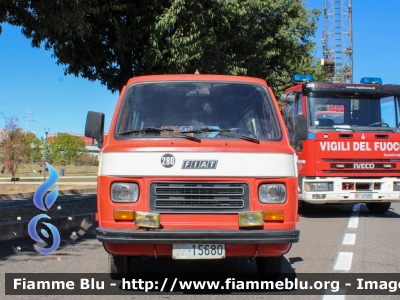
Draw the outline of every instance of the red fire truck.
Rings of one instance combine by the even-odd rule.
[[[255,258],[259,273],[277,274],[281,272],[282,255],[289,251],[291,244],[299,241],[299,231],[295,228],[298,220],[297,177],[296,155],[289,142],[285,127],[272,92],[263,80],[248,77],[192,74],[194,75],[164,75],[136,77],[130,80],[122,91],[111,124],[107,140],[103,146],[104,113],[88,112],[85,135],[97,139],[102,147],[98,180],[98,240],[102,242],[109,255],[109,270],[113,279],[129,271],[129,258],[137,256],[168,256],[177,259],[222,259],[228,257]],[[295,116],[289,119],[294,130],[292,134],[298,140],[307,138],[307,128],[303,118]]]
[[[292,144],[298,155],[299,189],[299,200],[315,204],[334,203],[365,203],[371,213],[382,214],[388,211],[392,202],[400,202],[400,115],[400,86],[384,84],[378,79],[363,78],[360,84],[321,82],[314,82],[311,75],[298,75],[293,77],[293,85],[285,91],[281,98],[284,103],[283,110],[284,119],[296,115],[303,115],[308,125],[308,139],[303,141],[292,139]]]

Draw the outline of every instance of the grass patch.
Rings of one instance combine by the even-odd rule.
[[[98,172],[98,166],[61,166],[55,165],[53,166],[60,175],[62,169],[64,169],[64,176],[96,176]],[[43,174],[44,168],[37,164],[21,164],[15,177],[32,177],[43,178]],[[11,173],[0,174],[0,178],[11,178]],[[40,175],[39,171],[43,172]],[[1,170],[2,165],[1,163],[0,168]],[[48,175],[48,172],[45,173]]]
[[[30,193],[35,192],[39,185],[45,181],[44,174],[35,173],[33,170],[43,170],[43,168],[36,164],[22,164],[20,167],[16,177],[20,179],[16,183],[11,182],[11,173],[1,174],[0,172],[0,194]],[[98,167],[90,166],[92,167],[78,166],[52,166],[57,170],[59,175],[62,168],[64,169],[64,176],[60,176],[57,184],[59,190],[84,189],[97,187],[97,177]],[[66,178],[64,177],[79,176],[78,178]],[[46,171],[46,180],[50,174]],[[25,179],[24,177],[29,177],[29,179]],[[0,170],[2,165],[0,163]]]
[[[21,184],[15,183],[17,184],[1,184],[0,187],[0,194],[8,194],[27,193],[34,193],[39,186],[41,184]],[[68,184],[66,185],[58,185],[59,192],[60,191],[64,190],[81,189],[92,189],[97,187],[97,185],[95,184],[78,184],[80,185],[72,184]]]

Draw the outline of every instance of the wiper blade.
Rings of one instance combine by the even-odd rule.
[[[347,131],[351,131],[355,132],[354,128],[352,127],[354,126],[346,126],[334,125],[334,128],[340,131],[347,130]]]
[[[186,132],[175,132],[173,129],[169,128],[162,128],[150,127],[146,127],[140,130],[134,130],[118,133],[118,135],[126,135],[134,133],[138,133],[155,132],[163,132],[165,131],[170,132],[184,138],[198,142],[202,142],[200,141],[202,140],[196,137],[184,134]]]
[[[203,128],[197,130],[181,131],[179,132],[182,133],[194,133],[213,132],[219,132],[219,133],[227,135],[227,136],[232,135],[241,139],[245,140],[259,144],[261,142],[257,139],[246,135],[244,135],[234,132],[230,129],[220,129],[207,127],[203,127]]]
[[[134,133],[139,133],[154,132],[171,131],[173,131],[173,129],[167,128],[160,128],[150,127],[146,127],[140,130],[135,130],[127,131],[119,133],[117,134],[120,135],[126,135]]]
[[[394,132],[392,133],[398,132],[398,130],[397,128],[389,127],[377,127],[359,126],[352,126],[353,130],[357,132],[368,132],[375,131],[390,132]]]

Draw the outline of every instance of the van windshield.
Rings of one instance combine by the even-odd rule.
[[[134,84],[127,89],[119,114],[116,129],[114,133],[116,139],[155,138],[176,138],[178,132],[204,139],[232,139],[241,136],[249,137],[259,140],[279,140],[283,137],[272,101],[267,91],[263,86],[255,84],[220,82],[180,82],[173,81],[165,82]]]

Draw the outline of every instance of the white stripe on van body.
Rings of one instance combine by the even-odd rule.
[[[99,175],[108,176],[158,176],[207,177],[255,177],[259,178],[268,177],[293,177],[297,175],[296,162],[297,158],[295,155],[278,153],[241,153],[219,152],[107,152],[101,154],[101,161],[99,169]],[[212,161],[218,161],[215,169],[187,169],[181,168],[185,160]],[[162,156],[168,153],[174,157],[174,165],[168,168],[162,165]]]

